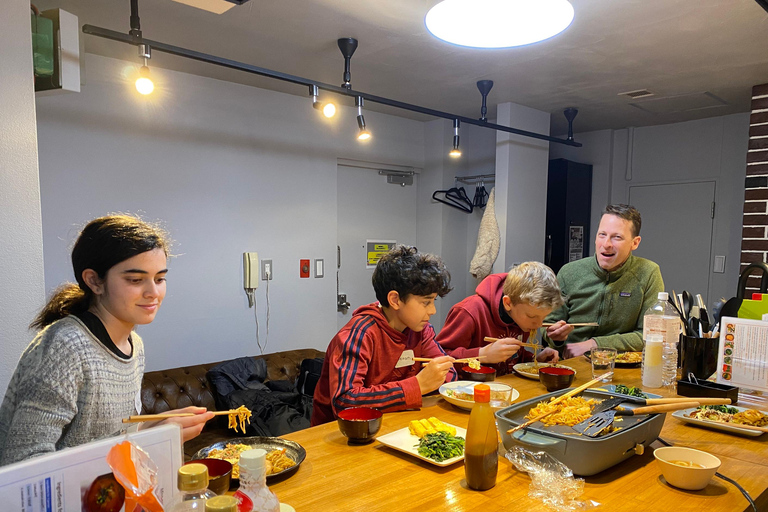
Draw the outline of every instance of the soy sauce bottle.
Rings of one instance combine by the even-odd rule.
[[[467,484],[471,489],[483,491],[492,488],[496,482],[498,467],[498,439],[495,420],[490,404],[490,386],[483,384],[474,386],[474,405],[471,412],[466,436],[464,465]]]

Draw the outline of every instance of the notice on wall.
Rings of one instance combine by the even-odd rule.
[[[165,425],[97,441],[83,445],[36,457],[0,468],[0,509],[4,512],[89,512],[89,505],[94,499],[104,507],[114,505],[117,494],[110,491],[112,470],[106,461],[106,455],[113,446],[127,439],[148,453],[158,469],[158,484],[154,493],[167,510],[172,502],[176,493],[176,476],[183,459],[181,429],[175,425]],[[118,503],[116,508],[102,508],[106,510],[124,510],[124,506]]]
[[[721,327],[716,382],[753,390],[768,391],[768,322],[756,320],[728,317],[724,317],[720,319]]]
[[[375,268],[381,257],[392,249],[396,245],[396,241],[392,240],[366,240],[366,268],[370,269]]]
[[[568,250],[569,256],[568,263],[582,259],[584,246],[584,226],[569,226],[569,245]]]

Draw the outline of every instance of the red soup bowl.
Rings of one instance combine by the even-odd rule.
[[[489,382],[495,380],[496,374],[496,368],[485,366],[481,366],[480,369],[475,369],[471,368],[467,365],[460,367],[459,371],[460,375],[464,380],[468,380],[480,382]]]
[[[340,430],[344,436],[346,436],[351,444],[364,444],[372,441],[379,430],[381,426],[383,413],[376,409],[364,407],[355,407],[338,411],[337,420]]]
[[[186,464],[196,463],[205,465],[208,469],[209,482],[207,488],[217,495],[223,495],[229,490],[230,486],[232,470],[233,468],[231,463],[225,460],[208,458],[204,459],[189,460]]]
[[[539,379],[549,392],[560,390],[570,386],[574,378],[575,373],[574,370],[568,368],[554,367],[543,367],[539,369]]]

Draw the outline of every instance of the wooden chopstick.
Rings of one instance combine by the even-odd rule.
[[[554,405],[580,393],[584,390],[613,375],[613,372],[610,372],[593,379],[582,385],[550,402],[549,405]],[[508,430],[507,433],[510,434],[519,430],[527,427],[549,415],[554,413],[556,408],[551,411],[540,415],[520,425]]]
[[[477,356],[479,357],[474,357],[459,359],[454,360],[453,363],[465,363],[470,361],[471,360],[479,359],[483,359],[487,356]],[[414,362],[429,362],[433,360],[433,358],[431,358],[413,357]]]
[[[576,327],[586,327],[588,326],[595,327],[599,326],[599,323],[595,322],[588,322],[586,323],[571,323],[567,324]],[[544,327],[548,327],[556,324],[554,323],[543,323],[542,326]]]
[[[198,414],[192,413],[167,413],[163,414],[135,415],[122,419],[122,423],[132,423],[150,421],[154,421],[179,417],[188,417],[195,416]],[[209,411],[216,415],[224,415],[235,414],[236,410],[226,410],[222,411]]]
[[[540,345],[531,343],[521,343],[521,346],[525,347],[534,348],[545,348]],[[498,341],[499,338],[488,337],[484,337],[484,341],[491,343]]]

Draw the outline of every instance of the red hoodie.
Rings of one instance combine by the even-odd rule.
[[[403,333],[391,327],[378,303],[373,303],[357,309],[350,320],[331,341],[327,349],[320,378],[315,389],[311,425],[318,425],[335,420],[336,411],[351,407],[362,406],[375,408],[385,412],[419,408],[422,404],[421,392],[416,376],[421,369],[421,363],[397,367],[400,358],[406,350],[413,351],[412,357],[436,357],[447,355],[436,342],[433,327],[429,324],[419,333],[406,328]],[[446,376],[446,382],[459,380],[456,373],[452,368]]]
[[[478,356],[480,348],[488,343],[484,342],[484,337],[504,338],[511,337],[516,338],[522,335],[525,342],[529,334],[525,332],[510,318],[507,324],[501,317],[499,309],[503,294],[503,285],[507,273],[489,275],[477,286],[475,295],[470,296],[453,306],[449,312],[444,326],[437,337],[437,341],[448,354],[457,359]],[[509,373],[512,366],[516,363],[533,360],[533,355],[522,348],[517,354],[505,362],[495,365],[499,374]]]

